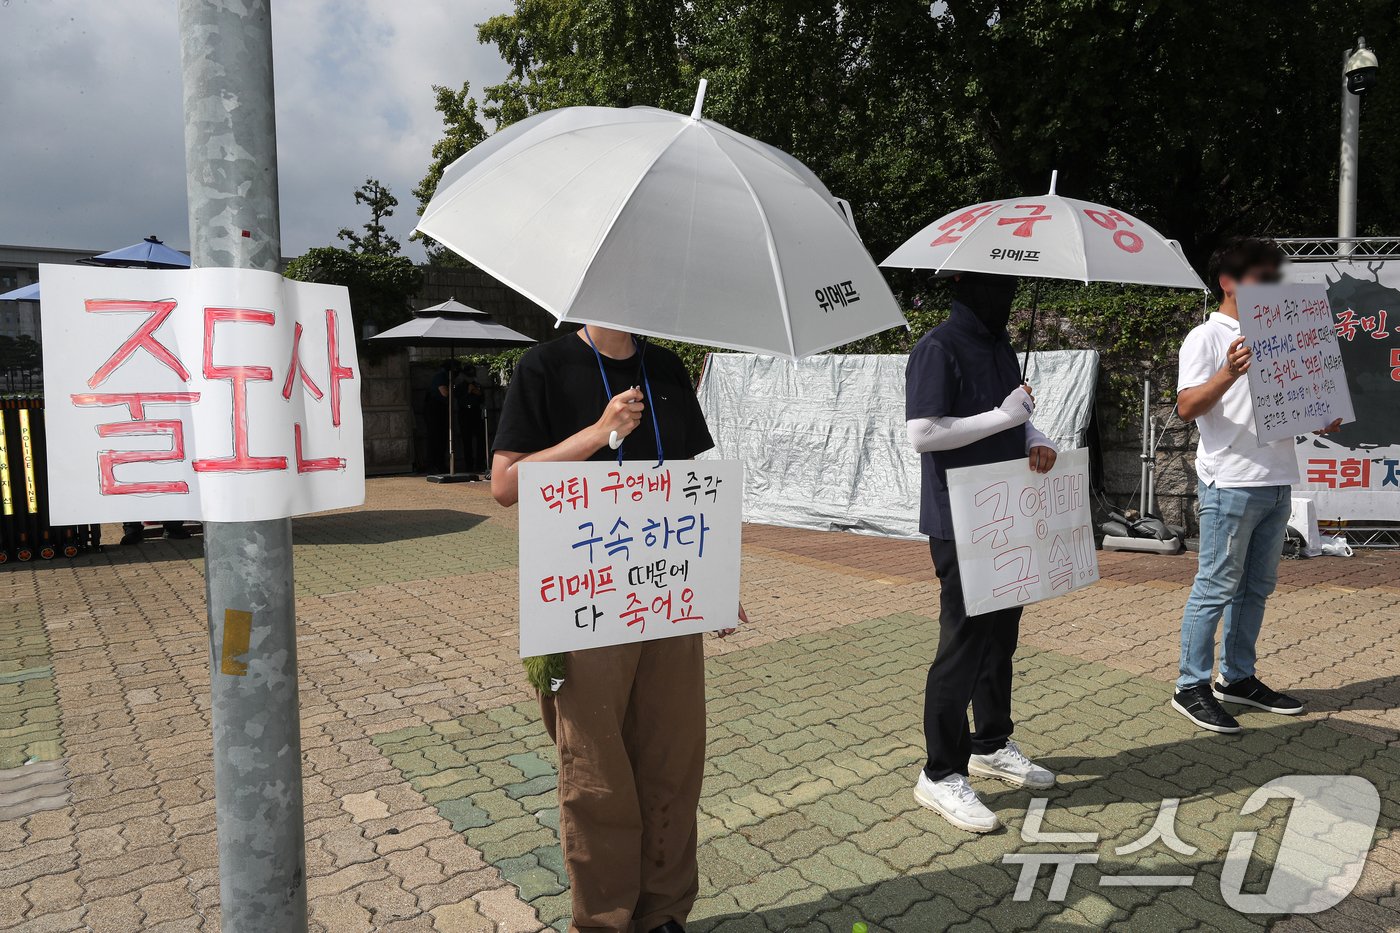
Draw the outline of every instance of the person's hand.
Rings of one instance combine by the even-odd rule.
[[[644,396],[639,388],[632,387],[614,396],[608,403],[596,426],[606,445],[614,432],[619,439],[625,439],[640,423],[645,405],[642,400]]]
[[[732,627],[716,630],[715,634],[720,638],[726,638],[735,633],[737,628]],[[741,603],[738,609],[738,620],[744,624],[748,624],[749,620],[744,608]]]
[[[1340,429],[1342,425],[1342,418],[1337,418],[1325,427],[1313,432],[1315,435],[1324,435],[1334,433]]]
[[[1228,374],[1231,379],[1237,379],[1245,374],[1251,366],[1252,351],[1245,343],[1245,338],[1241,336],[1236,338],[1228,347],[1226,360],[1222,369]]]
[[[1030,449],[1029,456],[1029,466],[1032,471],[1038,473],[1048,473],[1053,467],[1057,458],[1057,453],[1054,448],[1046,446],[1035,446]]]
[[[1023,424],[1030,419],[1035,409],[1035,401],[1030,384],[1023,384],[1011,392],[1004,400],[999,407],[1000,410],[1011,416],[1015,425]]]

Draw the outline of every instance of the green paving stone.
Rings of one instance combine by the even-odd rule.
[[[556,772],[554,764],[534,752],[509,755],[506,760],[524,775],[525,779],[532,779],[543,776],[554,776]]]
[[[494,863],[504,878],[518,888],[521,899],[530,902],[544,896],[562,893],[565,889],[552,869],[541,867],[533,853],[527,853],[522,856],[498,859]]]
[[[466,769],[455,769],[448,772],[442,772],[442,776],[457,777],[451,783],[443,784],[426,783],[429,779],[439,777],[439,775],[428,775],[415,779],[413,783],[430,803],[458,798],[484,790],[491,785],[478,775],[465,778],[460,777]]]
[[[450,822],[454,830],[461,832],[471,829],[488,826],[491,822],[488,814],[465,799],[455,799],[439,801],[434,804],[437,811]]]
[[[548,845],[535,848],[532,853],[541,867],[548,869],[554,873],[562,885],[567,885],[567,875],[561,848],[557,845]]]
[[[536,777],[527,781],[508,785],[504,788],[507,795],[514,799],[528,798],[547,793],[556,788],[556,779],[553,773]]]
[[[467,834],[468,842],[480,849],[484,858],[494,863],[499,860],[514,858],[528,854],[538,847],[545,845],[558,845],[558,836],[530,817],[527,824],[520,825],[503,838],[479,839],[479,835],[486,830],[480,830]],[[506,823],[517,824],[513,820]]]
[[[515,818],[525,815],[525,811],[518,801],[511,798],[502,790],[494,788],[473,794],[473,803],[487,811],[493,821],[500,821]]]
[[[557,836],[559,831],[560,821],[560,814],[556,803],[554,807],[539,810],[535,812],[536,819],[544,826],[552,830]]]

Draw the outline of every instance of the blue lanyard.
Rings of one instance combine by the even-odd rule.
[[[658,452],[657,468],[664,464],[664,454],[656,411],[645,363],[645,344],[640,342],[633,336],[634,347],[641,356],[641,371],[646,405],[650,411],[653,424],[656,447]],[[614,398],[601,356],[586,326],[582,328],[597,361],[605,392],[605,405]],[[623,450],[624,442],[617,448],[617,457],[619,465],[623,463]]]

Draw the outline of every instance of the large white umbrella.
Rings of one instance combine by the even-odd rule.
[[[880,264],[887,268],[927,269],[942,275],[975,272],[1036,278],[1036,284],[1022,374],[1024,378],[1034,337],[1040,279],[1048,278],[1188,288],[1207,291],[1205,284],[1188,263],[1178,243],[1133,216],[1103,205],[1056,195],[1057,172],[1052,172],[1050,191],[1046,195],[1003,199],[966,207],[935,220],[905,242]]]
[[[799,358],[905,323],[891,292],[839,202],[812,172],[791,156],[700,116],[705,82],[690,116],[652,108],[571,107],[538,114],[491,136],[447,168],[417,227],[564,321],[598,324],[648,335]]]
[[[1047,195],[1003,199],[966,207],[933,221],[895,250],[881,265],[887,268],[926,269],[941,273],[976,272],[1017,276],[1150,285],[1205,290],[1206,286],[1187,261],[1177,244],[1134,216],[1100,204],[1056,195],[1054,174]]]

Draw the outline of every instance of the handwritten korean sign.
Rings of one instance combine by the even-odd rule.
[[[733,627],[737,621],[743,477],[741,464],[735,461],[668,461],[659,468],[648,463],[582,462],[525,462],[519,466],[521,657],[642,641]]]
[[[342,287],[288,281],[271,272],[225,269],[156,271],[43,265],[40,269],[51,519],[56,524],[153,520],[249,521],[358,505],[364,500],[364,465],[358,367],[347,291]]]
[[[1090,512],[1087,448],[1060,452],[1054,469],[1046,474],[1032,473],[1025,458],[994,464],[948,470],[947,478],[963,594],[969,616],[1052,598],[1093,583],[1099,576]]]
[[[1260,445],[1321,429],[1339,417],[1346,423],[1356,420],[1330,303],[1323,285],[1281,284],[1241,286],[1237,294],[1240,329],[1253,353],[1248,379]]]

